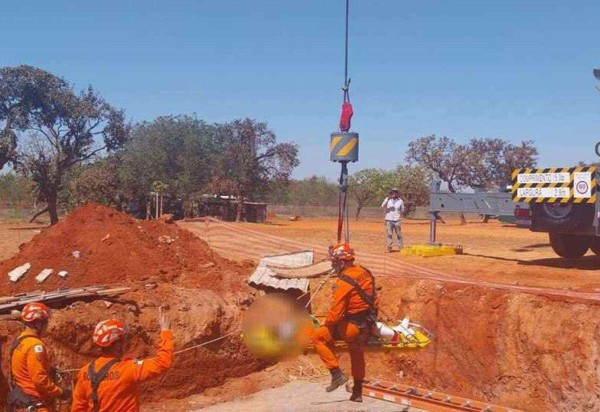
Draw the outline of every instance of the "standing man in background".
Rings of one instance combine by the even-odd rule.
[[[399,197],[399,189],[393,188],[383,202],[381,206],[385,211],[385,221],[387,236],[387,252],[392,252],[393,234],[395,230],[397,240],[398,248],[403,249],[403,239],[401,231],[400,219],[404,211],[404,202]]]

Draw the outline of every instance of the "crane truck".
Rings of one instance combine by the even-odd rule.
[[[600,182],[600,171],[597,166],[526,169],[519,169],[512,172],[512,201],[530,205],[515,209],[516,219],[531,220],[530,229],[535,232],[548,232],[551,246],[555,253],[564,258],[580,258],[590,250],[596,255],[600,255],[600,199],[597,194],[598,186]],[[600,69],[593,69],[594,76],[600,81]],[[600,157],[600,141],[595,148],[596,154]]]

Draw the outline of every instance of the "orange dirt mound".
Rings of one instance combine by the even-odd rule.
[[[0,263],[0,271],[4,276],[0,282],[0,296],[41,289],[48,290],[88,286],[98,284],[128,286],[133,288],[114,303],[103,301],[71,303],[67,306],[55,305],[46,342],[52,350],[53,364],[63,370],[78,369],[99,354],[91,339],[93,329],[97,322],[112,317],[126,321],[131,330],[128,352],[138,357],[146,357],[155,354],[154,343],[158,334],[157,307],[164,306],[171,317],[177,350],[188,349],[184,353],[176,354],[173,368],[161,377],[142,386],[142,400],[158,400],[189,395],[220,384],[227,378],[243,376],[265,366],[246,350],[237,332],[241,327],[241,314],[255,298],[256,292],[246,284],[250,267],[238,265],[215,254],[206,243],[178,226],[161,221],[140,221],[110,208],[94,204],[89,204],[74,211],[54,226],[45,229],[30,241],[22,245],[17,255]],[[0,322],[0,363],[7,364],[9,344],[21,328],[16,322]],[[31,269],[17,283],[12,283],[5,274],[24,263],[31,263]],[[55,271],[44,283],[36,284],[35,276],[46,267]],[[194,346],[223,336],[227,338],[203,347]],[[56,274],[63,270],[70,272],[64,280]],[[143,286],[150,282],[154,284],[150,289]]]
[[[0,294],[8,294],[39,289],[48,290],[104,284],[116,284],[129,285],[133,282],[155,280],[180,283],[186,286],[199,286],[216,291],[237,290],[244,287],[246,278],[241,272],[248,272],[238,265],[221,258],[210,250],[207,244],[189,232],[175,225],[159,221],[139,221],[125,214],[97,204],[89,204],[75,210],[54,226],[45,229],[30,241],[20,246],[20,252],[15,256],[0,263],[0,271],[4,276],[0,283]],[[11,269],[29,262],[33,266],[17,283],[12,283],[6,275]],[[54,269],[53,273],[43,284],[37,284],[35,278],[44,268]],[[56,274],[64,269],[69,274],[63,279]]]

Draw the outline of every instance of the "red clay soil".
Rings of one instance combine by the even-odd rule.
[[[547,411],[600,411],[600,377],[598,367],[600,360],[597,345],[600,329],[597,320],[600,316],[600,304],[578,303],[522,293],[514,293],[475,286],[449,285],[425,280],[419,281],[384,278],[379,280],[381,287],[381,308],[384,313],[397,319],[407,316],[431,330],[436,335],[430,345],[420,350],[369,350],[367,356],[367,377],[371,379],[380,378],[456,395],[486,401],[530,412]],[[315,299],[314,306],[324,312],[331,294],[328,288],[323,288],[324,293]],[[349,371],[349,357],[345,351],[342,357],[342,366]]]
[[[220,384],[228,378],[244,376],[265,366],[249,353],[235,332],[241,328],[241,315],[257,294],[246,282],[252,267],[231,262],[212,252],[206,243],[179,226],[161,221],[139,221],[127,215],[96,204],[89,204],[74,211],[56,225],[44,229],[30,241],[22,245],[17,255],[0,263],[0,296],[36,290],[52,290],[101,284],[107,285],[132,286],[132,291],[122,296],[123,302],[111,304],[103,301],[79,302],[55,308],[46,342],[51,349],[54,364],[61,369],[77,369],[99,354],[90,339],[96,322],[112,317],[125,320],[132,330],[129,353],[140,358],[152,356],[158,332],[157,306],[165,306],[171,318],[177,351],[231,333],[235,335],[216,343],[177,355],[172,369],[163,377],[144,385],[142,400],[147,401],[186,396]],[[17,335],[20,328],[19,323],[1,321],[0,326],[0,344],[3,354],[3,365],[7,360],[9,342]],[[16,267],[29,262],[32,266],[30,271],[16,283],[11,283],[6,274]],[[37,284],[34,277],[46,267],[55,271],[43,284]],[[56,275],[61,269],[70,272],[65,280]],[[143,286],[151,282],[156,284],[150,290]],[[72,254],[79,251],[78,259]]]
[[[137,281],[155,280],[181,283],[187,286],[199,286],[216,291],[244,289],[246,277],[240,272],[249,272],[247,268],[221,258],[210,250],[206,243],[178,226],[160,221],[139,221],[127,215],[97,204],[89,204],[74,211],[54,226],[46,228],[30,241],[20,246],[20,252],[15,256],[0,263],[0,273],[4,275],[0,282],[0,295],[35,290],[50,290],[104,284],[116,284],[125,285]],[[12,283],[6,275],[9,271],[28,262],[32,265],[28,273],[16,283]],[[54,273],[42,284],[36,284],[35,276],[45,268],[53,269]],[[61,269],[70,272],[64,280],[56,275]],[[79,252],[79,258],[74,256],[74,252]]]

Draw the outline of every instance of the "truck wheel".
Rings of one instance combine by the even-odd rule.
[[[534,221],[534,225],[550,229],[555,228],[555,229],[568,230],[591,226],[593,223],[595,209],[593,205],[581,204],[575,205],[573,204],[547,203],[532,204],[532,214]]]
[[[600,256],[600,237],[592,237],[591,240],[590,244],[590,248],[594,254]]]
[[[549,237],[551,246],[555,253],[560,256],[566,258],[579,258],[585,255],[590,246],[591,240],[589,237],[550,232]]]

